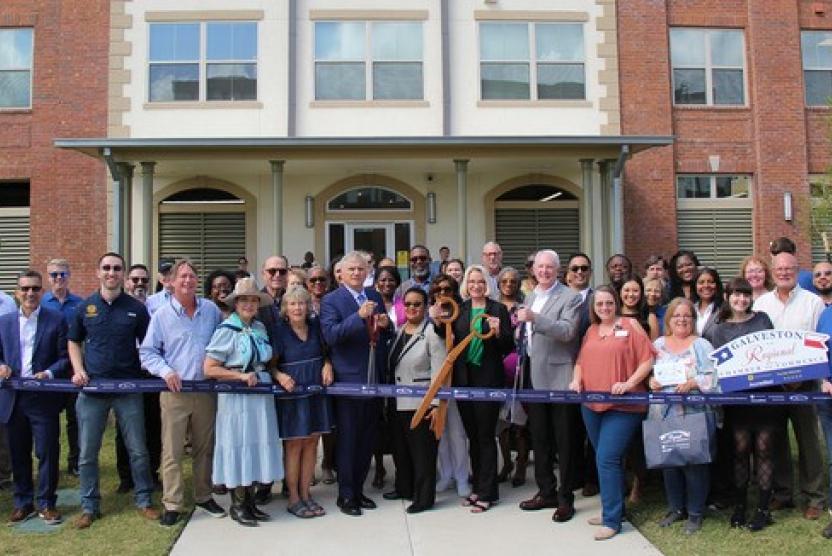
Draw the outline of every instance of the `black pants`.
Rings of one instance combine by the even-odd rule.
[[[396,471],[395,482],[395,491],[406,498],[412,498],[414,504],[427,508],[432,507],[435,501],[436,483],[436,467],[438,447],[438,443],[433,433],[429,428],[429,421],[424,420],[416,429],[411,430],[410,423],[415,411],[397,411],[396,413],[392,438],[394,450],[393,454]]]
[[[584,445],[580,441],[580,433],[583,426],[579,406],[575,404],[553,404],[535,403],[528,405],[528,426],[531,433],[534,456],[535,477],[540,495],[544,498],[553,500],[557,499],[559,505],[572,506],[574,502],[573,490],[577,484],[576,477]],[[559,484],[554,472],[554,464],[553,457],[557,454],[560,479]]]
[[[143,395],[145,432],[146,442],[148,451],[151,477],[158,481],[161,456],[161,412],[159,402],[159,393],[145,393]],[[121,484],[133,485],[132,475],[129,463],[129,455],[123,440],[120,427],[116,427],[117,432],[116,439],[116,466]]]
[[[497,472],[498,453],[496,441],[496,427],[499,416],[500,404],[495,402],[459,401],[458,406],[464,429],[469,441],[469,453],[472,469],[473,493],[477,495],[479,499],[488,502],[493,502],[499,499]]]
[[[65,411],[66,423],[66,430],[68,442],[68,451],[67,462],[68,470],[77,470],[80,451],[78,435],[78,425],[75,406],[77,398],[77,394],[67,394],[66,399]]]
[[[381,411],[379,400],[358,398],[340,397],[335,402],[336,426],[338,430],[338,441],[336,445],[336,459],[339,496],[346,499],[356,499],[363,495],[363,489],[376,441]]]

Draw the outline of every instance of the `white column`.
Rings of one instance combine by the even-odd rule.
[[[467,253],[467,170],[469,160],[463,159],[456,159],[454,162],[456,170],[457,182],[457,209],[458,247],[458,257],[468,264]]]
[[[142,198],[141,217],[143,229],[142,255],[143,261],[151,270],[155,267],[152,260],[153,250],[153,197],[154,175],[156,162],[149,161],[145,161],[140,163],[142,171]]]
[[[590,254],[593,250],[593,237],[595,232],[594,227],[595,222],[593,216],[593,193],[594,185],[592,177],[592,169],[593,159],[580,159],[582,175],[582,189],[581,220],[582,224],[581,231],[581,250]]]

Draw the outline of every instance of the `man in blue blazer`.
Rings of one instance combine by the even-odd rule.
[[[362,287],[368,271],[365,258],[358,252],[349,252],[342,260],[342,285],[322,299],[320,320],[324,338],[328,346],[337,382],[376,384],[382,373],[386,359],[387,344],[393,332],[381,295],[373,289]],[[363,494],[363,486],[367,475],[376,438],[381,409],[380,399],[339,397],[335,402],[335,410],[338,439],[336,447],[336,460],[339,488],[338,505],[343,513],[353,516],[362,516],[362,509],[374,509],[377,505]],[[376,338],[375,356],[371,366],[371,330]]]
[[[9,519],[11,524],[25,521],[35,515],[32,458],[33,438],[38,464],[37,512],[47,525],[58,525],[62,519],[56,508],[60,448],[59,414],[63,407],[65,395],[55,392],[20,391],[4,388],[0,390],[0,422],[7,426],[14,484],[14,509]],[[70,367],[67,354],[66,323],[61,313],[40,305],[43,289],[43,279],[38,271],[28,270],[19,275],[16,294],[20,307],[18,311],[0,316],[0,378],[18,377],[42,380],[68,377]]]

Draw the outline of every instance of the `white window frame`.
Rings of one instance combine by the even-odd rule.
[[[815,107],[829,107],[828,103],[820,104],[808,104],[806,97],[806,81],[805,76],[806,72],[824,72],[832,74],[832,65],[827,67],[811,66],[806,66],[803,57],[803,52],[801,48],[801,64],[804,77],[804,102],[806,106]],[[804,34],[826,34],[830,36],[828,40],[832,39],[832,30],[826,29],[801,29],[801,43]]]
[[[366,102],[370,101],[381,102],[389,101],[398,102],[420,102],[425,100],[424,80],[425,81],[424,61],[425,33],[423,22],[414,20],[358,20],[322,19],[313,21],[312,55],[313,61],[313,96],[315,102]],[[422,35],[422,51],[420,60],[375,60],[373,56],[372,30],[373,24],[398,23],[419,24]],[[373,84],[373,71],[375,62],[395,62],[421,64],[422,68],[422,82],[421,93],[418,98],[398,99],[376,99]],[[318,59],[315,50],[317,32],[319,23],[339,24],[352,23],[362,23],[364,27],[364,59],[342,59],[336,60]],[[343,99],[339,98],[317,99],[317,84],[315,67],[319,63],[351,64],[362,63],[364,67],[364,76],[365,82],[364,99]]]
[[[743,29],[727,28],[677,27],[670,27],[669,33],[676,29],[703,31],[704,35],[705,66],[691,65],[673,65],[672,58],[672,51],[670,52],[671,70],[671,97],[674,106],[686,107],[691,106],[748,107],[748,73],[745,68],[746,60],[746,48],[745,33]],[[711,52],[711,42],[709,36],[712,32],[724,32],[726,31],[734,31],[740,34],[742,46],[742,56],[743,64],[739,66],[713,66]],[[705,88],[706,100],[705,104],[689,103],[677,103],[675,96],[675,69],[705,69]],[[715,104],[713,96],[713,69],[722,70],[742,70],[743,94],[743,102],[739,104]],[[669,39],[668,44],[672,44]]]
[[[5,72],[28,71],[29,75],[29,97],[27,105],[13,106],[8,106],[0,107],[0,112],[4,111],[25,110],[31,110],[33,106],[32,102],[34,91],[34,69],[35,47],[35,31],[33,27],[10,27],[6,28],[0,28],[3,31],[7,30],[14,31],[29,29],[32,35],[31,56],[31,64],[27,67],[9,67],[0,69],[0,73]]]
[[[197,102],[204,103],[227,102],[239,103],[250,102],[258,102],[260,93],[260,38],[261,32],[258,20],[211,20],[209,21],[188,21],[152,22],[147,25],[147,74],[146,101],[152,105],[170,103],[190,103]],[[207,25],[216,23],[245,24],[256,24],[257,34],[256,44],[257,50],[254,60],[207,60]],[[199,28],[199,53],[201,57],[197,60],[155,61],[150,60],[151,38],[151,27],[162,25],[181,25],[183,24],[197,24]],[[213,64],[251,64],[254,63],[257,77],[256,96],[252,99],[207,99],[207,66]],[[198,95],[197,99],[179,100],[151,100],[151,84],[150,69],[154,64],[175,65],[191,65],[198,64]]]
[[[674,180],[675,194],[677,201],[678,208],[682,209],[689,208],[712,208],[721,206],[739,208],[753,206],[753,175],[744,173],[677,173]],[[707,198],[688,198],[679,196],[679,179],[688,177],[707,178],[710,180],[710,196]],[[717,179],[722,177],[735,178],[746,178],[748,181],[748,191],[746,197],[717,197]]]
[[[478,100],[487,102],[520,101],[567,102],[584,101],[588,99],[587,64],[586,28],[583,22],[568,21],[518,21],[496,20],[480,20],[477,26],[477,44],[479,61],[478,68]],[[529,60],[483,60],[480,45],[481,25],[490,23],[505,24],[524,24],[528,25],[529,51]],[[536,37],[537,25],[581,25],[582,29],[583,48],[584,56],[581,61],[538,61]],[[484,64],[521,64],[524,63],[529,64],[529,98],[525,99],[517,98],[493,98],[485,99],[482,95],[482,68]],[[538,98],[538,68],[539,64],[550,65],[575,65],[579,64],[583,66],[584,80],[584,95],[582,99],[560,99]]]

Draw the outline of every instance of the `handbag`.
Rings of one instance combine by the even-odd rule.
[[[711,463],[715,455],[716,441],[714,417],[706,411],[686,414],[671,413],[663,417],[649,418],[643,421],[642,429],[646,463],[649,469],[659,469]]]

